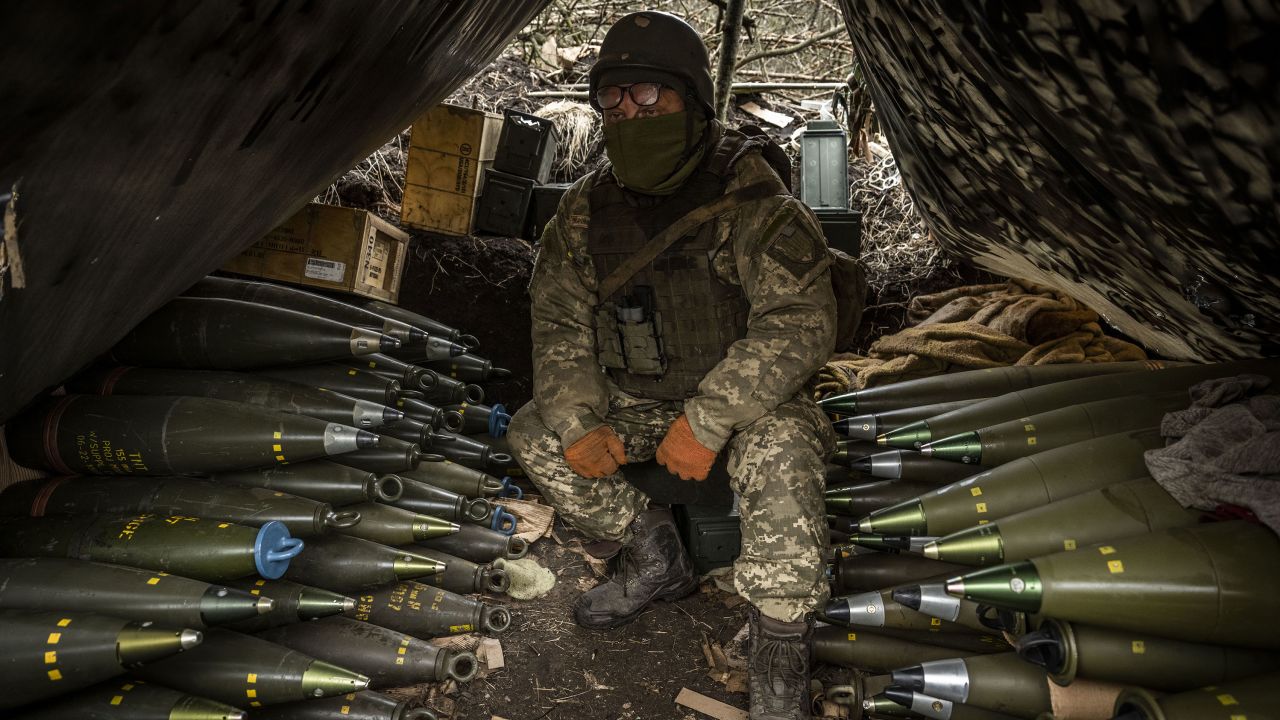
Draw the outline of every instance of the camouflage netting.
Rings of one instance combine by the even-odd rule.
[[[1176,4],[1145,0],[1082,4],[1049,0],[1004,4],[931,0],[842,0],[849,32],[883,125],[918,210],[943,246],[1005,276],[1026,278],[1058,288],[1092,307],[1155,354],[1173,358],[1206,359],[1274,353],[1280,314],[1280,258],[1276,168],[1280,166],[1278,67],[1275,54],[1280,8],[1273,4],[1208,1]]]

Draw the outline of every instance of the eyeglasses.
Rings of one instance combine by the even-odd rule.
[[[641,107],[652,106],[658,102],[663,84],[656,82],[641,82],[623,86],[617,85],[611,85],[598,87],[595,94],[596,101],[602,110],[612,109],[620,105],[625,95],[630,95],[632,102]]]

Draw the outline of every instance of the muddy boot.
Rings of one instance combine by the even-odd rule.
[[[596,629],[615,628],[631,622],[654,600],[677,600],[695,590],[698,582],[689,559],[682,545],[670,511],[665,508],[650,508],[636,517],[629,526],[634,538],[619,551],[617,570],[612,579],[582,594],[574,606],[575,621],[581,626]]]
[[[813,624],[810,619],[798,622],[783,622],[763,615],[753,607],[750,611],[749,624],[748,673],[750,701],[750,720],[798,720],[811,718],[809,697]]]

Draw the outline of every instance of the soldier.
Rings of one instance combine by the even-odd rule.
[[[508,437],[522,468],[568,523],[594,540],[613,542],[620,552],[618,573],[577,600],[574,619],[585,628],[613,628],[632,621],[654,600],[675,600],[693,591],[698,583],[667,508],[657,507],[624,479],[619,466],[653,458],[684,480],[703,481],[722,450],[741,506],[742,550],[734,568],[736,589],[750,602],[750,717],[754,720],[807,718],[812,615],[828,596],[823,560],[826,531],[822,493],[824,461],[836,442],[829,421],[800,388],[833,351],[836,317],[828,250],[813,213],[792,196],[766,157],[782,152],[763,138],[727,129],[714,119],[709,56],[696,31],[675,15],[640,11],[623,17],[608,31],[590,75],[590,102],[602,113],[609,166],[585,176],[569,190],[545,232],[531,283],[535,398],[512,419]]]

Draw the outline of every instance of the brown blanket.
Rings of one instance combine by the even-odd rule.
[[[1280,532],[1280,396],[1255,394],[1270,386],[1270,379],[1257,375],[1243,375],[1202,382],[1191,389],[1192,404],[1188,409],[1166,414],[1161,425],[1161,434],[1172,442],[1164,448],[1146,451],[1144,458],[1152,477],[1184,506],[1210,511],[1225,503],[1246,508],[1276,532]]]
[[[1147,359],[1142,349],[1128,342],[1104,335],[1097,313],[1056,290],[1021,280],[1010,280],[1004,283],[961,287],[911,300],[907,319],[915,325],[875,341],[866,357],[850,354],[837,354],[819,373],[817,392],[822,395],[957,371],[1009,365],[1123,361]]]

